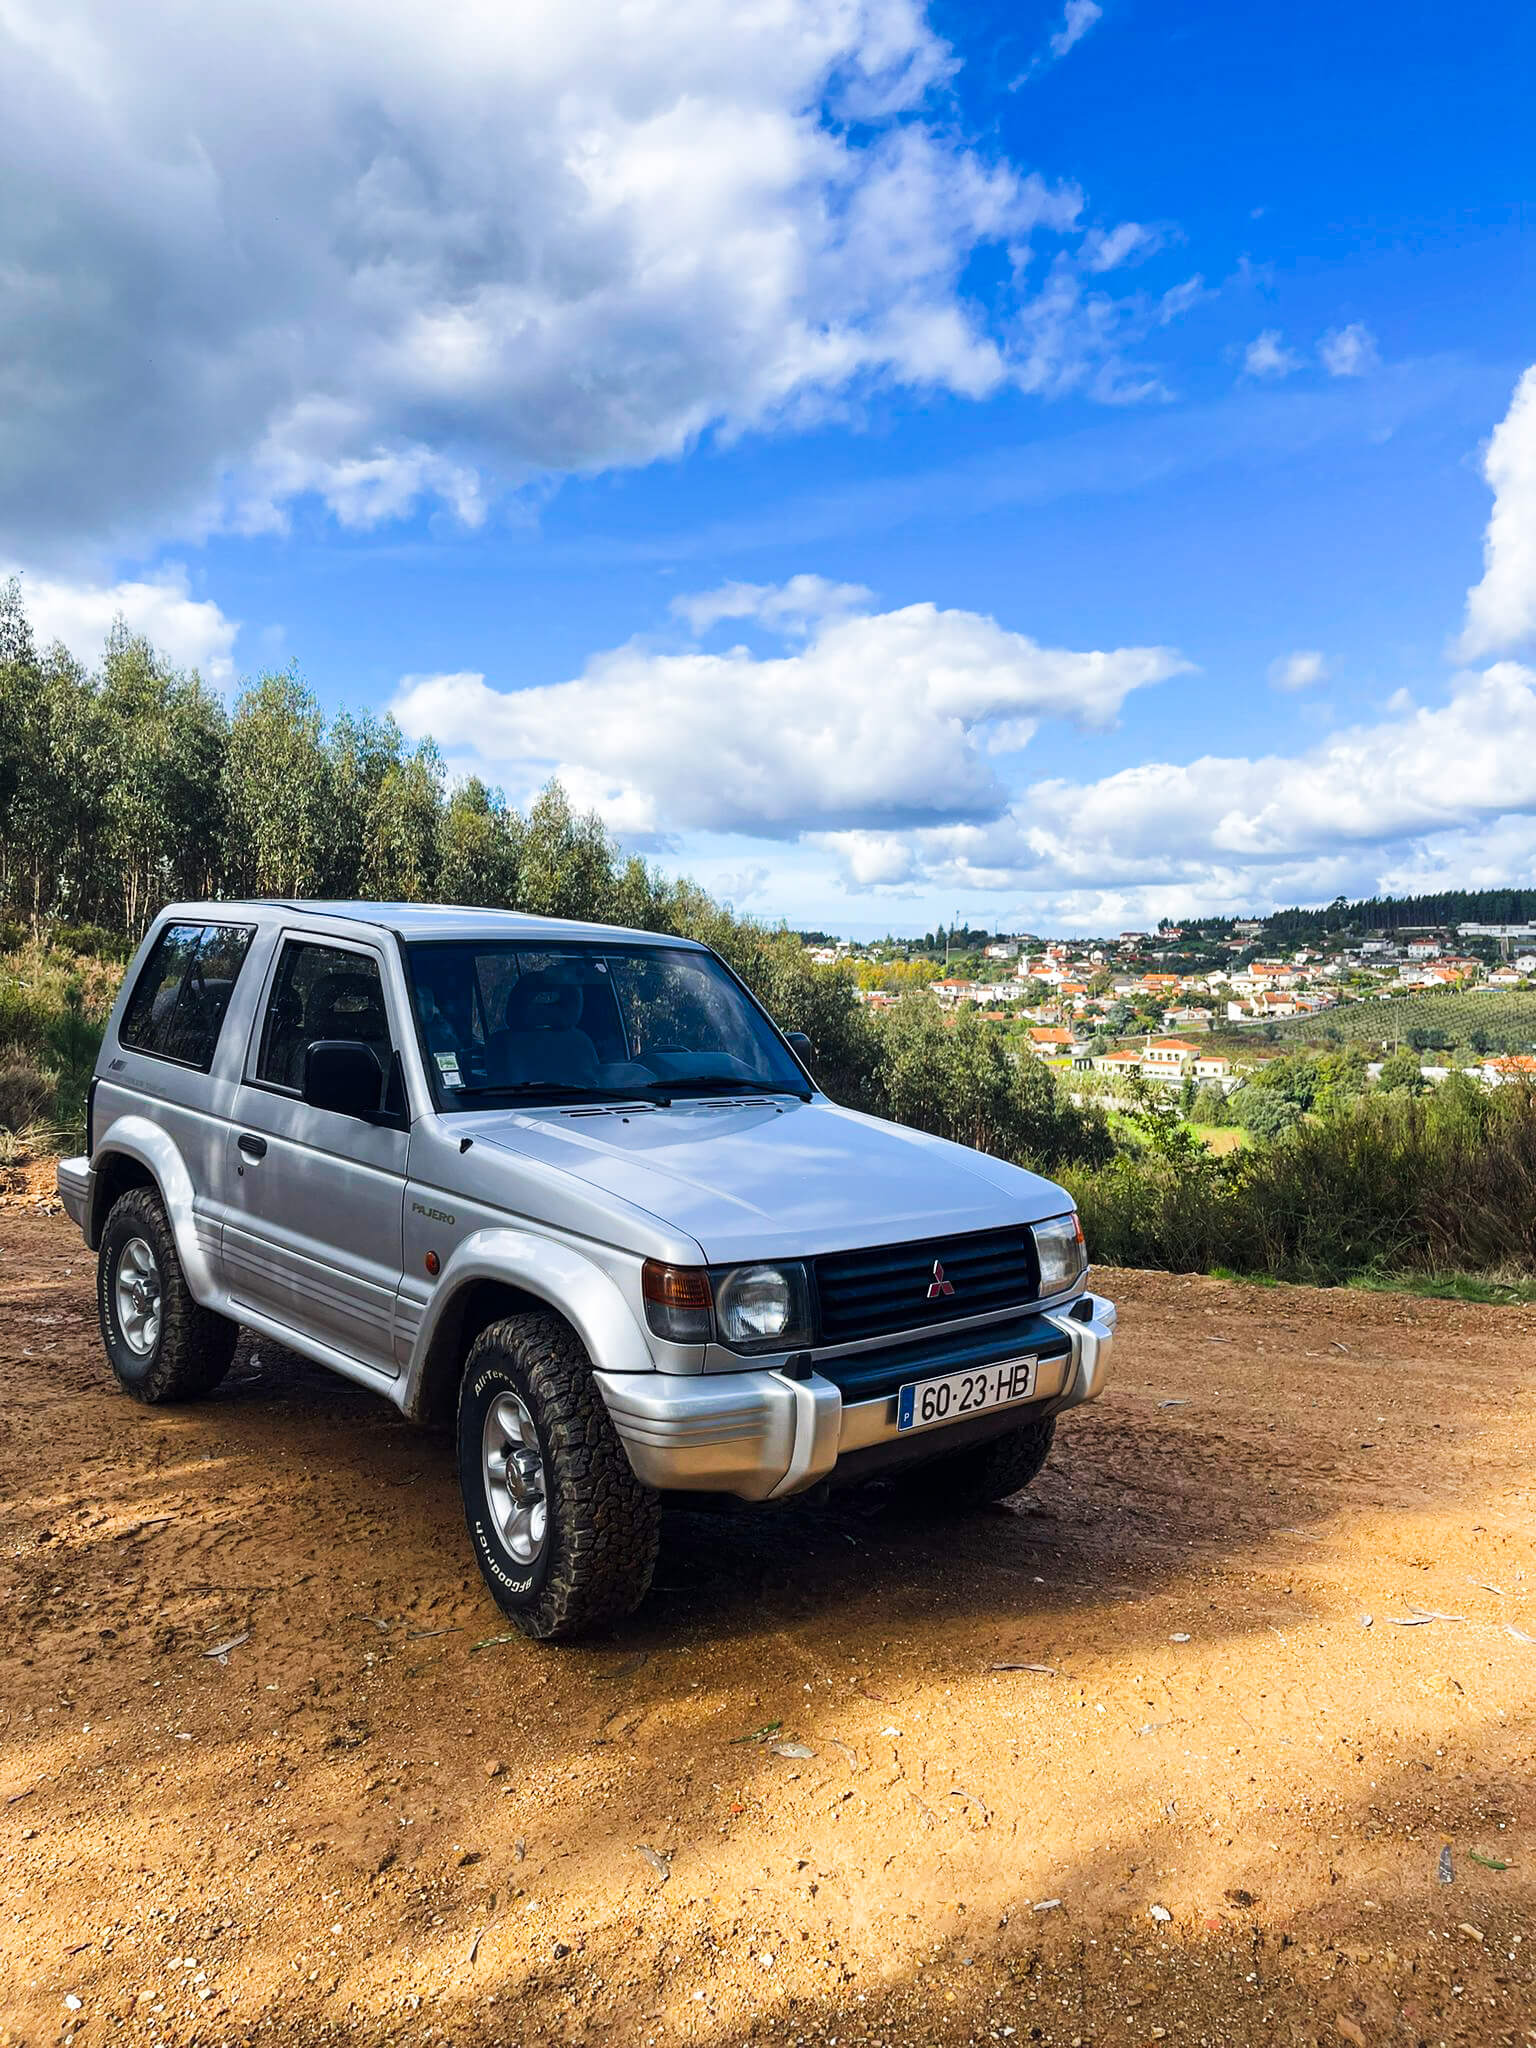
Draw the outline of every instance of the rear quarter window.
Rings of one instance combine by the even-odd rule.
[[[205,1071],[210,1068],[228,1005],[253,938],[253,928],[215,924],[171,924],[161,932],[135,984],[123,1014],[117,1038],[123,1047]]]

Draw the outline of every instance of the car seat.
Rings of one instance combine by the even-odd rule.
[[[492,1086],[527,1081],[583,1086],[595,1085],[599,1061],[590,1035],[579,1028],[585,996],[580,983],[561,979],[544,970],[522,976],[513,986],[507,1000],[504,1029],[493,1033],[486,1046],[487,1080]]]

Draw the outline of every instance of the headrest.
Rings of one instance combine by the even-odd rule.
[[[579,984],[557,978],[547,970],[523,975],[509,993],[506,1011],[506,1026],[509,1031],[570,1030],[577,1028],[583,1009],[583,991]]]
[[[376,979],[368,973],[339,972],[323,976],[316,983],[311,993],[308,1008],[310,1015],[376,1015],[382,1012],[381,993]]]

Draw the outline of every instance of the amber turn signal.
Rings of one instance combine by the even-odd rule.
[[[713,1300],[709,1274],[703,1269],[676,1266],[648,1259],[642,1267],[642,1288],[647,1322],[652,1332],[670,1342],[689,1345],[707,1343],[713,1334]]]
[[[673,1266],[654,1260],[646,1260],[642,1270],[642,1291],[645,1299],[673,1309],[708,1309],[712,1304],[712,1293],[709,1275],[704,1269]]]

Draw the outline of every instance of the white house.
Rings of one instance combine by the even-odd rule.
[[[1198,1083],[1207,1083],[1224,1087],[1233,1079],[1231,1061],[1222,1055],[1202,1054],[1197,1056],[1193,1064],[1194,1077]]]
[[[1150,1040],[1143,1049],[1141,1057],[1141,1071],[1143,1078],[1149,1081],[1179,1084],[1187,1071],[1191,1071],[1200,1049],[1188,1041],[1170,1038],[1162,1040]]]

